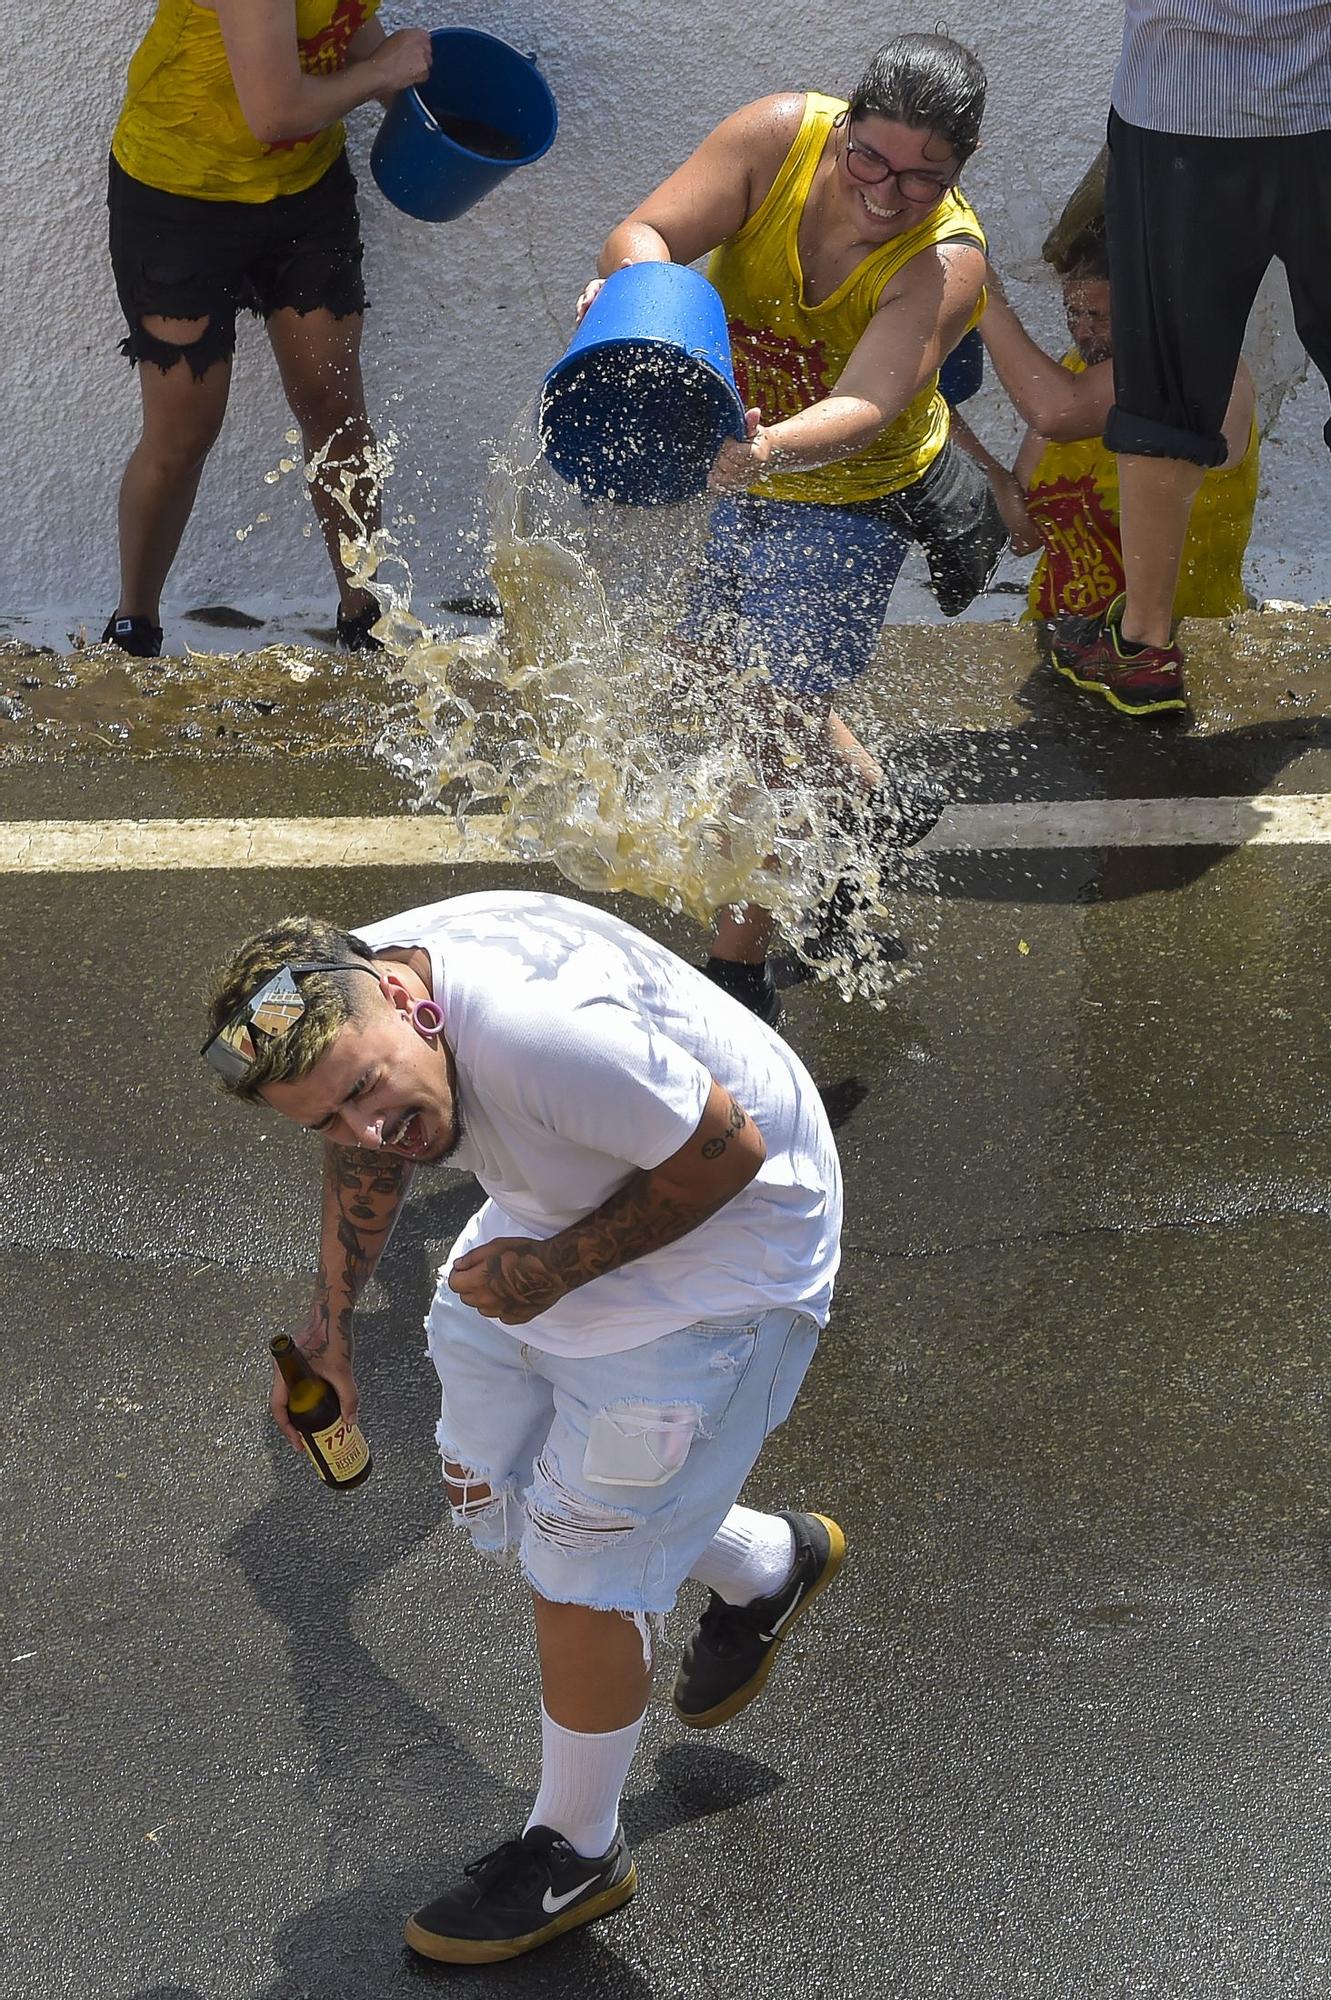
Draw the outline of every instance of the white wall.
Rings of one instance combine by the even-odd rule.
[[[406,219],[381,201],[365,164],[377,110],[353,119],[352,157],[360,172],[370,294],[366,355],[372,410],[404,433],[393,509],[416,514],[420,594],[438,602],[477,582],[476,504],[487,451],[564,345],[572,302],[607,228],[730,107],[772,88],[849,86],[867,52],[894,28],[934,23],[936,6],[903,12],[793,0],[703,0],[698,8],[630,0],[495,0],[460,16],[538,52],[561,108],[560,138],[543,163],[518,173],[461,221],[435,228]],[[57,606],[96,623],[114,601],[114,490],[136,431],[137,391],[116,346],[122,332],[105,247],[105,156],[128,57],[152,12],[149,0],[71,0],[10,15],[9,58],[0,69],[0,123],[11,158],[5,196],[0,487],[10,498],[0,573],[0,614]],[[977,0],[951,24],[984,58],[992,79],[985,145],[966,181],[1006,269],[1029,270],[1042,232],[1100,143],[1122,12],[1115,0]],[[300,475],[266,486],[289,424],[260,328],[244,321],[227,429],[212,458],[167,599],[177,609],[220,600],[263,611],[331,601],[319,545],[301,534],[309,518]],[[1331,596],[1331,575],[1315,527],[1331,490],[1320,433],[1326,394],[1316,377],[1287,402],[1271,442],[1255,572],[1260,591]],[[1051,344],[1059,334],[1052,286],[1016,286],[1016,303]],[[969,412],[990,439],[1016,437],[1010,414],[990,387]],[[431,0],[389,0],[388,25],[439,24]]]

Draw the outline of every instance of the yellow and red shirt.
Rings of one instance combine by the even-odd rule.
[[[845,101],[810,91],[799,130],[765,200],[744,226],[713,253],[708,274],[726,306],[737,385],[746,407],[758,407],[768,423],[793,415],[831,394],[891,279],[914,256],[947,240],[966,239],[985,247],[980,221],[958,190],[950,190],[919,224],[864,257],[828,299],[816,305],[806,301],[797,239],[803,210],[835,119],[846,110]],[[823,467],[763,479],[762,496],[835,505],[876,498],[901,489],[919,479],[947,440],[950,417],[934,376],[862,453]],[[971,323],[978,323],[985,302],[982,294]]]
[[[112,141],[112,152],[127,175],[150,186],[192,198],[259,203],[305,190],[321,178],[343,150],[346,136],[342,122],[299,138],[267,144],[254,138],[240,109],[216,12],[187,0],[159,0],[154,20],[130,62],[125,99]],[[295,0],[299,63],[306,73],[329,73],[345,67],[352,38],[377,12],[381,0]]]
[[[1048,442],[1032,476],[1025,502],[1045,544],[1029,585],[1028,615],[1038,619],[1100,615],[1125,588],[1120,528],[1117,458],[1097,436],[1070,442]],[[1225,616],[1248,606],[1241,569],[1252,526],[1259,476],[1259,439],[1254,421],[1245,455],[1229,469],[1208,469],[1195,499],[1183,557],[1175,609],[1178,616]],[[1087,365],[1074,350],[1060,364],[1076,375]]]

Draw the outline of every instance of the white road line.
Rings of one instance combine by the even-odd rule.
[[[24,873],[393,866],[455,867],[476,857],[450,817],[426,814],[400,817],[105,820],[39,820],[0,822],[0,873]],[[951,807],[918,851],[929,853],[1032,851],[1071,848],[1248,844],[1311,845],[1331,843],[1331,794],[1313,793],[1243,797],[1060,801]],[[501,821],[488,815],[473,822],[479,835],[493,834]]]
[[[429,814],[417,816],[348,818],[179,819],[0,822],[0,872],[52,872],[197,870],[222,869],[455,865],[464,858],[462,838],[451,818]],[[478,833],[499,827],[498,818],[478,819]]]
[[[1331,840],[1331,794],[1306,793],[1224,797],[1062,801],[951,807],[920,848],[934,852],[1028,850],[1108,847],[1276,844],[1283,845],[1324,844]]]

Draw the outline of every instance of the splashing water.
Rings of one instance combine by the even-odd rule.
[[[354,583],[375,593],[385,610],[375,629],[415,694],[416,724],[391,726],[379,751],[418,786],[421,803],[451,812],[469,858],[555,866],[571,883],[592,893],[629,892],[707,924],[722,910],[754,902],[772,912],[780,938],[806,964],[811,915],[840,882],[853,890],[842,948],[813,967],[842,990],[880,1005],[905,972],[881,954],[871,926],[886,910],[888,856],[874,850],[860,788],[808,759],[822,726],[784,701],[757,670],[739,673],[672,637],[685,584],[706,528],[706,505],[645,509],[586,506],[544,465],[530,420],[523,421],[494,465],[487,494],[491,574],[503,612],[494,634],[444,638],[412,615],[410,569],[389,532],[353,517],[351,476],[342,482],[351,525],[342,553]],[[378,450],[376,477],[391,470],[392,438]]]

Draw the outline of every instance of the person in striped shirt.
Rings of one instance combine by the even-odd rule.
[[[1273,256],[1284,262],[1299,338],[1323,376],[1331,382],[1331,0],[1127,0],[1123,48],[1111,99],[1107,201],[1114,336],[1114,403],[1105,426],[1105,444],[1118,455],[1125,590],[1104,615],[1064,628],[1057,657],[1069,676],[1131,717],[1187,708],[1182,655],[1173,632],[1174,601],[1192,506],[1206,470],[1226,457],[1223,422],[1254,297]]]

